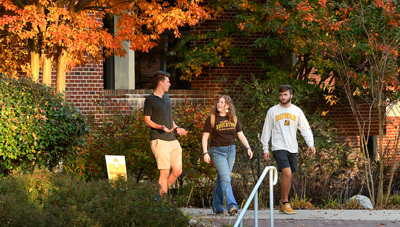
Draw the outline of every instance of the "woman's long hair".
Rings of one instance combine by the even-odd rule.
[[[225,100],[225,104],[228,105],[229,105],[228,111],[227,113],[228,119],[230,122],[234,122],[234,118],[236,115],[236,110],[233,103],[232,99],[230,97],[226,95],[223,95],[219,97],[216,103],[211,110],[211,114],[213,114],[217,116],[219,116],[219,113],[217,108],[217,104],[220,98],[224,98]]]

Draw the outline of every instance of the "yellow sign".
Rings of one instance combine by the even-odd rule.
[[[127,175],[125,162],[125,158],[124,156],[110,155],[105,155],[106,160],[106,164],[107,168],[108,176],[110,180],[118,177],[119,176],[123,176],[127,179]]]

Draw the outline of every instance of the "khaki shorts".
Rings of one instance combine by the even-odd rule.
[[[156,159],[157,163],[158,169],[170,169],[170,168],[175,166],[182,165],[182,149],[178,141],[177,140],[171,141],[166,141],[158,139],[150,141],[151,145],[151,149]]]

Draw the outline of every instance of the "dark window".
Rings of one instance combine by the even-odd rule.
[[[186,80],[179,80],[182,74],[174,68],[169,66],[179,60],[176,54],[172,50],[179,40],[179,38],[175,38],[173,31],[166,31],[161,35],[159,40],[156,41],[157,45],[148,52],[135,51],[135,89],[148,89],[152,88],[152,78],[155,72],[159,70],[168,71],[171,75],[170,79],[171,85],[171,89],[190,89],[190,82]],[[115,89],[115,56],[106,57],[103,66],[103,70],[104,74],[103,78],[104,84],[104,89]],[[105,18],[103,19],[104,25],[108,30],[108,32],[113,34],[114,32],[115,17],[111,14],[106,14]],[[181,35],[189,34],[190,30],[190,27],[180,28]]]
[[[369,157],[371,161],[376,161],[377,159],[377,136],[373,135],[371,136],[365,136],[366,141],[368,138],[368,143],[366,145],[366,149],[368,149]]]
[[[115,64],[115,60],[114,56],[112,56],[106,57],[104,54],[105,60],[103,64],[103,79],[104,89],[115,89],[115,72],[114,68]],[[114,23],[115,19],[113,15],[111,14],[106,14],[105,18],[103,19],[104,27],[106,27],[108,32],[112,34],[114,33]]]
[[[172,31],[167,31],[162,34],[157,42],[157,46],[151,49],[148,53],[144,52],[136,51],[135,54],[135,87],[139,89],[148,89],[152,88],[152,78],[155,72],[159,70],[166,71],[171,74],[170,80],[171,84],[171,89],[190,89],[190,82],[186,80],[181,80],[180,78],[182,74],[170,65],[178,61],[179,61],[177,54],[172,51],[174,47],[180,39],[175,37]],[[184,31],[182,28],[181,33],[182,35],[186,34],[190,31]]]

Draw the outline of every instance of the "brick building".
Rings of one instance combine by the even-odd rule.
[[[169,94],[174,105],[184,101],[186,95],[192,103],[207,106],[213,105],[222,90],[222,84],[217,82],[220,77],[225,76],[229,80],[233,81],[242,75],[259,75],[263,71],[254,63],[257,57],[249,56],[249,63],[245,63],[233,65],[229,58],[222,58],[225,63],[224,67],[206,69],[201,75],[189,81],[183,81],[179,79],[180,75],[179,72],[172,68],[167,66],[177,61],[177,56],[171,51],[178,40],[171,32],[166,31],[157,42],[158,45],[147,53],[135,52],[126,48],[127,54],[125,58],[113,57],[108,58],[103,62],[99,64],[88,64],[84,66],[77,67],[66,75],[66,94],[67,100],[71,101],[80,109],[82,113],[87,114],[96,109],[96,102],[103,102],[104,106],[107,111],[116,110],[126,112],[143,107],[145,97],[151,93],[151,79],[154,73],[158,70],[168,71],[171,75],[171,86]],[[225,13],[223,17],[218,21],[207,21],[195,27],[181,29],[181,34],[200,34],[218,29],[218,24],[222,21],[229,21],[233,19],[235,15],[233,11]],[[234,43],[250,47],[256,36],[242,38],[236,37]],[[52,80],[52,86],[56,87],[56,75],[54,74]],[[190,43],[196,45],[201,42],[200,41]],[[113,32],[112,27],[109,31]]]

